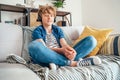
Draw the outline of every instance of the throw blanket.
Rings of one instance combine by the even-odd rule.
[[[32,70],[43,80],[120,80],[120,56],[108,55],[110,56],[106,55],[96,55],[101,58],[102,62],[103,63],[97,66],[92,66],[76,67],[70,67],[68,66],[60,67],[56,70],[48,70],[50,69],[46,67],[42,67],[39,65],[31,63],[24,63],[24,65],[25,65]],[[20,61],[14,60],[16,59],[11,57],[13,56],[8,56],[7,61],[9,63],[20,63],[21,65]]]
[[[8,64],[9,63],[17,63],[25,65],[27,67],[37,74],[40,78],[42,80],[48,80],[48,76],[49,70],[47,67],[43,67],[37,64],[33,64],[32,62],[26,63],[24,59],[21,57],[14,54],[10,55],[9,55],[6,60]]]

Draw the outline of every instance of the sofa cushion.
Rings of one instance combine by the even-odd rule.
[[[120,34],[113,34],[108,37],[108,38],[101,47],[101,48],[98,53],[100,54],[111,55],[115,55],[120,56],[120,49],[119,51],[120,45]]]
[[[79,37],[79,34],[80,36],[83,30],[84,30],[84,26],[73,26],[69,27],[71,26],[67,27],[68,26],[64,27],[60,27],[63,31],[64,32],[65,40],[66,40],[68,44],[72,46],[74,41]]]
[[[32,40],[32,34],[33,30],[37,27],[31,27],[25,26],[21,26],[23,31],[23,45],[22,56],[28,63],[30,60],[30,58],[28,50],[28,45]]]
[[[0,80],[41,80],[35,73],[24,65],[20,64],[14,64],[4,63],[0,63],[0,74],[1,72],[0,76]]]
[[[4,61],[9,54],[16,54],[20,56],[21,56],[22,46],[22,42],[23,38],[22,34],[23,36],[22,32],[22,28],[21,27],[17,25],[11,24],[0,23],[0,61]]]
[[[92,56],[96,55],[102,45],[107,38],[110,33],[112,30],[113,29],[97,29],[90,26],[85,26],[85,28],[83,32],[79,37],[74,43],[73,46],[79,42],[79,41],[87,36],[91,35],[95,37],[97,41],[97,46],[95,48],[88,56]]]

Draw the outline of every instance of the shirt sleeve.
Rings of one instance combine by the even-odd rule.
[[[33,40],[39,39],[42,38],[42,31],[38,28],[37,28],[33,31],[32,36]]]

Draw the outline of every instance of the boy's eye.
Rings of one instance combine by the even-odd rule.
[[[47,17],[50,15],[45,15]]]
[[[53,15],[45,15],[45,17],[53,17]]]

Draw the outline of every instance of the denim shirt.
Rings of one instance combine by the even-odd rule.
[[[43,39],[44,42],[47,42],[45,41],[46,39],[46,34],[47,34],[45,29],[44,29],[43,25],[38,26],[33,32],[32,35],[33,40],[39,39]],[[61,28],[57,26],[53,25],[52,26],[52,33],[55,37],[60,47],[61,47],[60,43],[60,39],[63,38],[64,38],[64,34]]]

